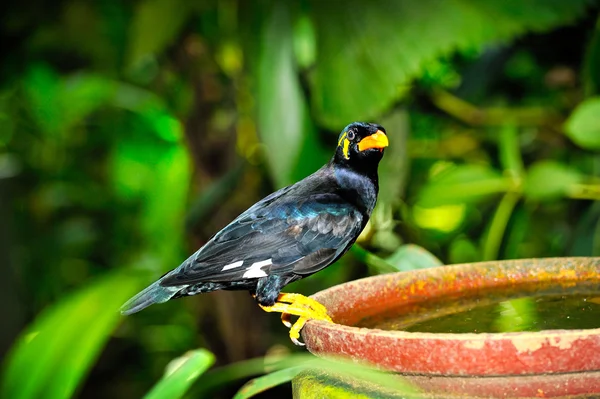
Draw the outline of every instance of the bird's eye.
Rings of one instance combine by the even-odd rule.
[[[351,141],[355,139],[355,132],[353,130],[349,130],[347,133],[347,138]]]

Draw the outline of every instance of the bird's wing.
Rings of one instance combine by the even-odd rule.
[[[169,286],[193,284],[201,282],[226,282],[265,277],[271,274],[283,275],[290,274],[306,275],[311,274],[327,266],[343,253],[356,239],[362,228],[363,216],[355,207],[344,200],[337,194],[328,193],[308,195],[303,197],[292,195],[268,197],[248,210],[218,233],[203,247],[176,269],[164,276],[161,282],[161,286]]]

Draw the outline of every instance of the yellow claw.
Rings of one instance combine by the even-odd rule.
[[[291,328],[293,324],[291,321],[291,314],[287,313],[281,313],[281,320],[285,327]]]
[[[300,336],[300,332],[308,320],[308,319],[304,317],[300,317],[296,322],[290,329],[289,336],[293,343],[298,346],[305,346],[305,344],[299,340]],[[328,320],[331,322],[331,319]]]
[[[260,305],[262,309],[268,312],[282,312],[281,319],[283,324],[290,329],[290,339],[297,345],[303,346],[304,345],[299,339],[301,330],[308,320],[312,319],[332,322],[332,319],[328,316],[326,307],[315,300],[299,294],[289,293],[280,294],[276,303],[272,306],[267,307]],[[298,320],[292,325],[291,318],[292,315],[299,316]]]

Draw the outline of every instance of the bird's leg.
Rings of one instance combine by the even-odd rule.
[[[308,320],[312,319],[333,322],[327,313],[327,309],[321,304],[315,300],[299,294],[281,293],[273,306],[264,306],[260,305],[262,309],[268,312],[282,312],[281,318],[284,325],[290,328],[290,339],[297,345],[305,345],[299,339],[301,330]],[[299,316],[298,320],[292,325],[290,318],[291,315]]]

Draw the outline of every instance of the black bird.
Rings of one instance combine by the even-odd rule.
[[[311,175],[292,185],[279,190],[256,203],[215,235],[202,247],[179,266],[165,275],[124,304],[120,312],[125,315],[135,313],[155,303],[162,303],[174,298],[221,290],[249,290],[261,307],[267,311],[281,312],[284,323],[290,328],[289,315],[301,316],[290,331],[290,336],[297,345],[300,330],[308,319],[322,319],[330,321],[325,308],[316,301],[298,294],[280,294],[285,285],[321,270],[339,259],[353,244],[367,223],[375,205],[378,192],[378,178],[377,169],[388,141],[384,128],[376,124],[356,122],[345,127],[339,137],[337,149],[331,161]]]

